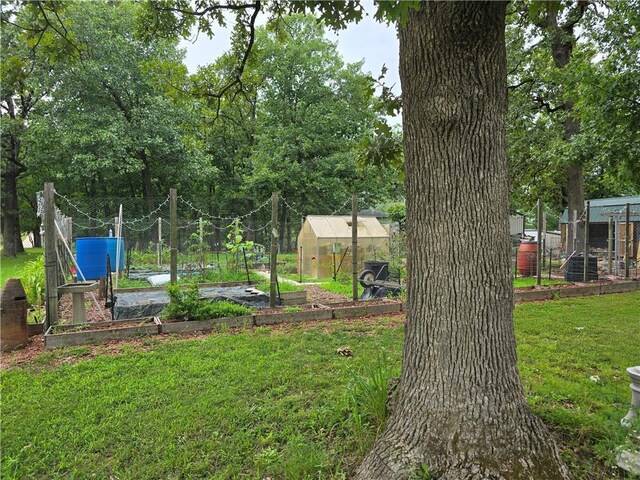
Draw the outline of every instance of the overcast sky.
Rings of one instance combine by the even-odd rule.
[[[363,70],[370,73],[376,79],[379,75],[384,64],[388,67],[385,83],[390,86],[395,84],[394,92],[400,94],[400,83],[398,73],[398,42],[395,27],[376,22],[371,15],[372,11],[372,5],[364,3],[370,15],[365,17],[360,23],[350,25],[347,29],[336,34],[328,33],[328,37],[338,44],[338,50],[345,61],[351,63],[364,60]],[[186,64],[190,72],[195,72],[198,66],[208,64],[230,48],[230,39],[228,30],[217,28],[215,37],[211,39],[202,34],[195,42],[182,41],[181,46],[186,49]],[[266,19],[264,13],[258,20],[258,24],[264,24]]]

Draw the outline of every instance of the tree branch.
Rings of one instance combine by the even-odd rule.
[[[508,89],[514,90],[523,86],[526,84],[533,83],[533,79],[531,79],[529,78],[522,81],[517,84],[511,85],[508,86]]]
[[[555,107],[551,107],[551,104],[543,99],[543,98],[539,96],[535,96],[537,97],[534,97],[534,101],[540,108],[544,108],[547,113],[553,113],[560,110],[565,109],[566,109],[567,105],[566,103],[563,103]]]
[[[71,46],[81,55],[82,52],[78,46],[67,37],[67,31],[55,10],[54,13],[60,22],[63,29],[65,33],[62,32],[54,26],[47,15],[42,1],[37,1],[36,3],[45,20],[47,26],[53,30],[67,43]]]
[[[569,34],[573,33],[573,27],[582,19],[587,8],[591,2],[584,0],[579,0],[574,8],[570,10],[569,14],[567,16],[567,20],[563,24],[559,26],[562,31]]]
[[[236,11],[245,10],[254,6],[256,4],[231,5],[233,4],[219,4],[215,5],[212,5],[201,10],[187,10],[175,7],[156,6],[156,11],[168,11],[178,13],[185,15],[189,15],[196,16],[200,17],[212,12],[220,10],[229,10]]]
[[[122,112],[126,120],[130,123],[132,119],[130,110],[127,108],[119,94],[109,85],[105,82],[102,82],[103,85],[107,90],[113,99],[116,105]]]
[[[254,10],[248,24],[249,30],[249,36],[248,43],[243,55],[240,65],[236,68],[236,72],[233,79],[217,93],[212,93],[204,94],[208,97],[216,99],[216,118],[219,118],[220,113],[222,97],[235,86],[240,86],[239,91],[242,91],[242,75],[255,41],[255,22],[258,14],[261,8],[261,1],[257,0],[254,4],[244,6],[247,8],[253,6]],[[237,90],[233,97],[239,93]]]

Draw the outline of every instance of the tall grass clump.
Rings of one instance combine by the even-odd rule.
[[[28,306],[38,306],[44,304],[45,288],[46,282],[45,278],[44,255],[34,260],[27,262],[21,272],[20,277],[21,281],[27,297]]]
[[[362,454],[370,447],[369,443],[379,434],[386,423],[388,414],[387,403],[389,391],[389,383],[393,375],[386,353],[384,351],[376,357],[375,363],[366,365],[362,373],[353,372],[347,390],[347,396],[351,420],[359,450]]]

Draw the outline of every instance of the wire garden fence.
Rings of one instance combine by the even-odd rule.
[[[571,282],[591,281],[606,278],[640,278],[640,203],[628,203],[616,205],[607,204],[603,201],[587,201],[582,212],[574,212],[566,218],[561,218],[560,232],[547,232],[543,226],[544,220],[540,219],[539,239],[534,235],[515,239],[512,251],[512,263],[515,277],[525,277],[536,276],[539,270],[543,278],[560,279]]]
[[[170,273],[171,256],[170,241],[172,220],[170,196],[151,198],[73,198],[55,191],[56,224],[61,226],[67,247],[58,244],[59,270],[59,284],[74,271],[72,255],[77,254],[78,239],[121,237],[124,241],[118,259],[111,259],[114,269],[125,271],[115,286],[121,287],[146,285],[148,276]],[[272,233],[272,199],[258,203],[242,214],[224,214],[218,212],[216,206],[201,199],[187,198],[178,194],[175,224],[178,278],[193,279],[203,282],[259,281],[254,269],[268,269]],[[298,233],[306,215],[295,203],[279,196],[278,229],[278,253],[297,253],[296,243]],[[391,271],[401,278],[405,255],[403,242],[395,241],[403,236],[392,233],[390,252],[374,251],[373,257],[363,259],[391,261]],[[332,215],[351,215],[351,196],[340,205],[324,208]],[[351,265],[345,264],[341,274],[350,276]],[[299,271],[300,267],[295,260],[287,268]]]

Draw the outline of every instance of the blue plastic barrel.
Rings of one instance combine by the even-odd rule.
[[[114,272],[116,271],[116,265],[117,251],[118,239],[120,244],[119,259],[119,270],[124,270],[124,259],[125,255],[124,246],[124,239],[121,237],[105,237],[107,244],[107,253],[109,254],[111,270]]]
[[[106,278],[106,257],[108,252],[107,237],[84,237],[76,239],[76,259],[81,273],[77,272],[78,280],[82,281],[84,276],[84,280],[96,280],[102,278]],[[112,261],[115,263],[115,259]]]

